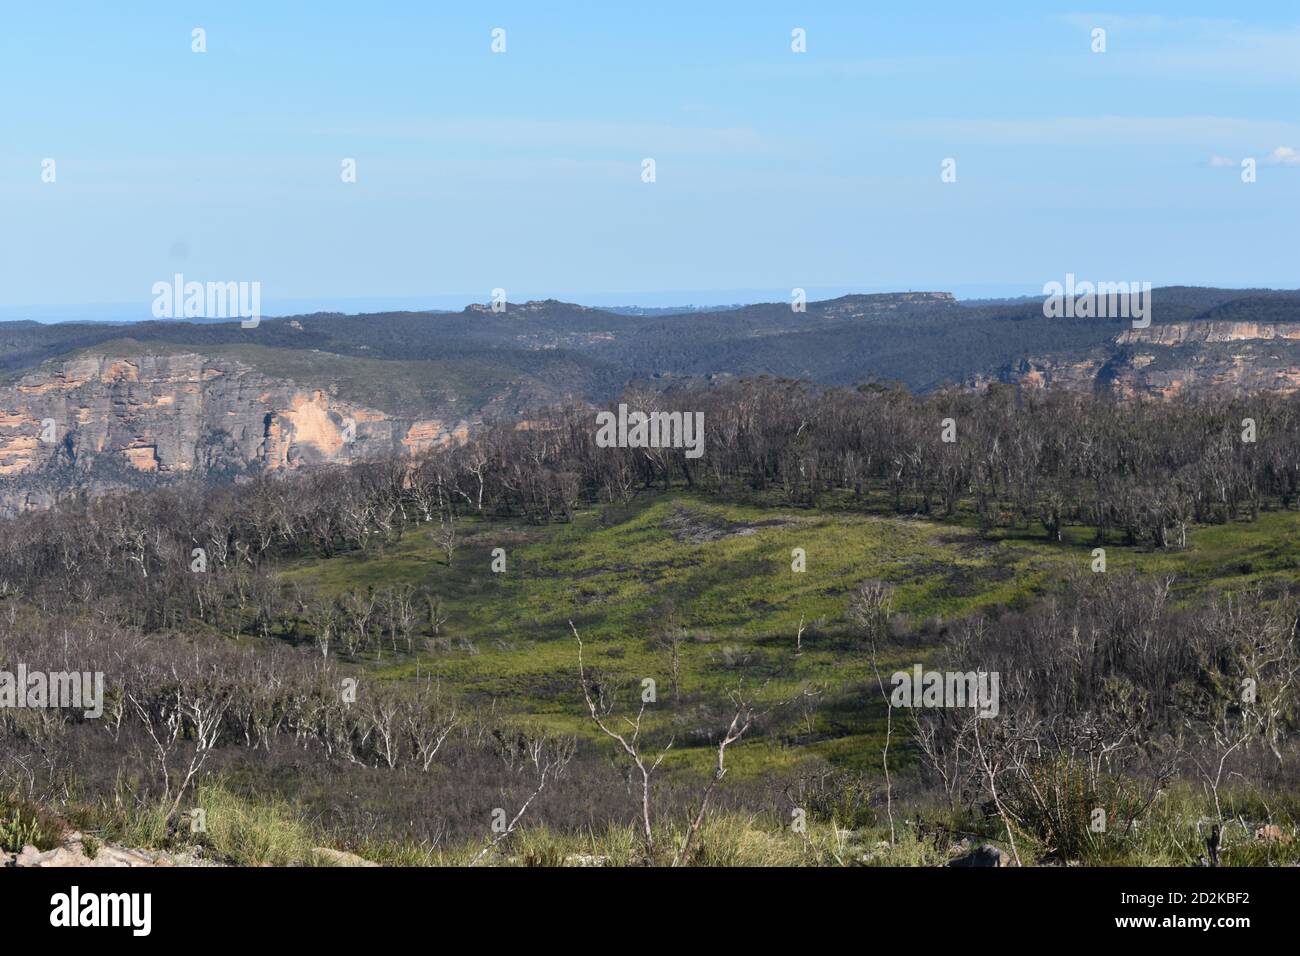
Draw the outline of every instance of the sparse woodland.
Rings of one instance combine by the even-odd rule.
[[[233,485],[162,484],[146,492],[75,501],[0,526],[0,667],[104,672],[107,690],[101,719],[57,710],[0,709],[0,808],[45,808],[143,839],[203,842],[184,822],[198,803],[295,804],[295,827],[391,862],[560,863],[580,855],[624,863],[944,863],[962,842],[994,841],[1020,862],[1196,861],[1211,822],[1233,835],[1232,863],[1294,862],[1300,776],[1300,598],[1275,582],[1212,593],[1179,591],[1177,577],[1087,570],[1091,548],[1139,548],[1177,556],[1204,527],[1243,523],[1300,506],[1300,400],[1279,398],[1125,401],[998,388],[919,395],[877,386],[828,391],[781,380],[625,395],[634,408],[704,411],[704,457],[691,461],[680,450],[596,448],[591,408],[553,408],[528,423],[486,426],[467,444],[423,457],[256,477]],[[565,714],[530,714],[526,701],[449,685],[438,670],[440,656],[467,652],[437,590],[384,580],[324,591],[282,574],[293,562],[377,558],[419,529],[433,535],[426,561],[451,570],[461,563],[466,527],[563,525],[590,508],[618,507],[670,490],[780,510],[908,517],[1066,546],[1064,528],[1084,529],[1078,569],[1030,600],[950,620],[926,633],[893,613],[888,585],[846,580],[843,619],[818,629],[877,673],[856,699],[823,700],[821,688],[791,679],[806,641],[803,622],[780,663],[720,651],[729,689],[691,700],[689,741],[649,718],[678,694],[688,600],[627,639],[652,642],[662,700],[646,700],[640,675],[583,656],[584,628],[500,638],[555,643]],[[1000,673],[1000,715],[988,720],[961,709],[901,710],[887,707],[889,664],[908,658],[942,670]],[[878,721],[881,745],[851,764],[798,759],[798,747],[829,709],[851,708]],[[793,741],[792,756],[770,770],[734,762],[751,741]],[[757,857],[750,830],[769,835]],[[698,760],[673,762],[687,745]]]

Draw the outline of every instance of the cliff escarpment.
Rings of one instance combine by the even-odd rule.
[[[1197,321],[1167,323],[1123,330],[1107,346],[1076,353],[1037,355],[1007,365],[998,380],[1035,387],[1060,387],[1111,392],[1123,396],[1145,395],[1166,399],[1185,393],[1225,392],[1234,394],[1267,393],[1290,394],[1300,390],[1300,322]]]
[[[338,398],[329,387],[309,387],[271,377],[237,360],[194,353],[121,355],[87,354],[47,363],[0,387],[0,511],[47,506],[67,490],[124,487],[175,477],[232,477],[261,470],[291,469],[315,463],[334,463],[412,453],[464,439],[467,422],[401,417]]]

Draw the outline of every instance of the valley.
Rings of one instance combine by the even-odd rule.
[[[569,402],[606,403],[631,386],[657,391],[762,376],[797,379],[827,386],[893,382],[917,391],[1009,384],[1162,399],[1181,394],[1290,394],[1300,387],[1300,294],[1177,288],[1152,291],[1154,322],[1143,329],[1123,320],[1046,318],[1040,301],[962,304],[944,292],[852,296],[810,303],[803,313],[779,303],[665,316],[626,315],[550,300],[508,305],[503,313],[473,305],[458,313],[395,313],[359,316],[318,315],[266,320],[250,330],[233,323],[145,322],[126,326],[0,324],[0,513],[47,507],[65,494],[147,486],[181,477],[221,480],[310,463],[335,463],[408,454],[459,440],[492,421],[528,419],[547,406]],[[42,427],[53,420],[58,440],[42,441]]]

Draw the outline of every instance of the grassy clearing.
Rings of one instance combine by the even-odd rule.
[[[548,729],[595,738],[576,685],[576,647],[567,623],[571,618],[583,633],[588,666],[626,686],[629,702],[646,676],[655,679],[660,703],[650,718],[649,729],[680,734],[667,766],[708,762],[690,733],[704,701],[720,702],[739,679],[778,700],[811,686],[821,691],[821,704],[795,740],[750,739],[728,753],[733,774],[743,776],[792,767],[811,755],[848,767],[878,767],[884,714],[865,651],[844,619],[849,594],[863,580],[879,578],[893,584],[900,629],[923,638],[881,648],[884,673],[927,661],[929,640],[952,618],[1024,605],[1054,588],[1067,574],[1090,567],[1094,542],[1090,529],[1067,528],[1064,543],[1052,544],[1029,532],[983,535],[967,525],[850,512],[842,508],[816,510],[724,504],[683,492],[643,495],[627,507],[590,508],[569,524],[543,527],[468,518],[461,525],[461,544],[450,567],[434,542],[431,526],[416,527],[381,553],[296,561],[283,576],[329,593],[406,583],[437,593],[446,604],[448,649],[366,661],[376,676],[387,679],[432,673],[462,693],[525,713]],[[1300,576],[1300,513],[1269,512],[1254,523],[1195,528],[1185,550],[1162,552],[1107,544],[1108,572],[1175,573],[1185,596],[1209,588],[1295,582]],[[669,652],[659,643],[671,605],[684,629],[678,695],[672,693]],[[491,573],[492,548],[507,549],[506,573]],[[806,554],[806,572],[791,570],[796,547]],[[794,651],[801,619],[805,626],[802,654]],[[904,747],[896,753],[903,765],[911,758]]]
[[[682,493],[655,497],[626,510],[600,509],[582,513],[573,524],[541,528],[468,520],[451,568],[437,551],[429,527],[415,529],[380,556],[349,556],[296,563],[285,576],[330,592],[403,583],[424,587],[442,596],[450,619],[443,632],[453,643],[452,650],[371,663],[379,675],[389,677],[434,672],[455,688],[524,712],[554,730],[594,736],[576,685],[576,647],[567,623],[571,618],[583,632],[589,667],[637,686],[645,676],[656,680],[664,707],[652,717],[652,730],[690,725],[699,701],[720,700],[742,678],[776,700],[792,696],[809,683],[822,690],[825,702],[847,697],[863,705],[813,715],[798,751],[771,741],[751,741],[732,751],[732,769],[738,775],[789,766],[811,753],[853,764],[877,751],[883,711],[867,683],[875,678],[843,618],[848,595],[860,581],[876,576],[896,584],[898,611],[919,621],[1020,601],[1061,573],[1058,559],[1015,543],[985,543],[973,532],[919,521],[717,505]],[[678,694],[673,696],[668,651],[657,642],[671,603],[685,629]],[[918,659],[917,649],[885,649],[885,667],[910,666]],[[507,549],[507,573],[491,574],[491,550]],[[689,738],[669,757],[669,765],[692,759]],[[806,572],[792,571],[793,549],[806,552]],[[801,618],[806,626],[801,654],[794,653]]]

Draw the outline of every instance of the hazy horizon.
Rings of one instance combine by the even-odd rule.
[[[769,289],[735,289],[645,293],[594,292],[590,293],[527,291],[509,297],[511,303],[546,300],[556,300],[595,308],[714,309],[789,301],[789,290]],[[266,319],[326,312],[354,315],[407,311],[458,312],[471,305],[488,302],[488,296],[475,297],[466,293],[416,296],[265,300],[262,313]],[[0,306],[0,322],[33,321],[44,324],[79,321],[124,323],[159,320],[150,313],[149,303],[114,302]],[[963,303],[1040,298],[1043,290],[1026,285],[952,286],[938,284],[909,288],[885,286],[805,288],[807,301],[820,301],[850,295],[900,294],[911,292],[947,292]],[[1272,291],[1296,291],[1300,287],[1282,284],[1237,285],[1186,281],[1159,283],[1154,288],[1178,286],[1223,289],[1260,289]],[[190,321],[194,319],[173,318],[162,321]]]

